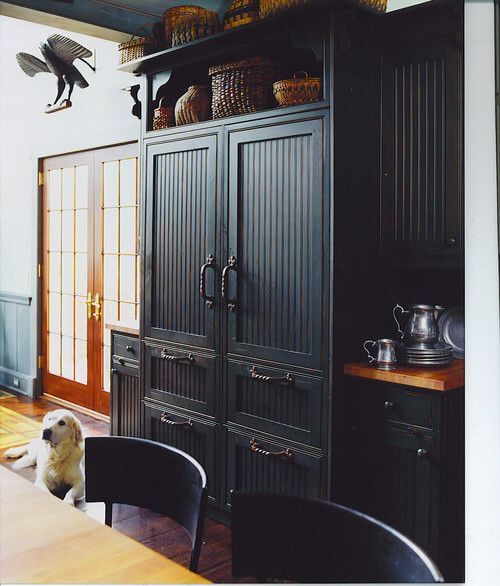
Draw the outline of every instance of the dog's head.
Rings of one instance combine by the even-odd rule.
[[[42,439],[48,442],[53,446],[56,446],[68,442],[68,441],[76,445],[83,441],[81,425],[78,419],[69,411],[65,409],[59,409],[47,413],[44,418],[42,424]]]

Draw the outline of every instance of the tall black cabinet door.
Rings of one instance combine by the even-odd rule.
[[[231,132],[229,136],[229,247],[223,281],[224,305],[227,311],[229,324],[228,353],[312,368],[321,368],[323,244],[324,235],[323,222],[324,185],[323,172],[323,119],[298,122]]]
[[[412,263],[415,256],[438,255],[444,256],[457,255],[461,249],[462,227],[461,126],[461,101],[460,52],[453,34],[433,39],[422,40],[418,47],[390,46],[383,59],[382,72],[382,135],[381,250],[383,255],[410,259]]]
[[[209,349],[215,349],[215,317],[218,307],[215,301],[215,289],[216,251],[215,247],[217,160],[216,156],[217,136],[213,135],[172,141],[147,146],[147,198],[145,241],[145,337]],[[200,289],[200,273],[204,265],[205,291],[205,300]]]

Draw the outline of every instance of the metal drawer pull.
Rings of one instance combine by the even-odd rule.
[[[276,384],[281,383],[285,383],[291,385],[294,383],[294,379],[292,377],[289,373],[283,377],[274,377],[268,376],[258,373],[256,368],[254,365],[250,370],[250,374],[252,379],[259,380],[259,381],[268,382]]]
[[[391,401],[386,401],[384,404],[384,408],[386,411],[390,411],[390,410],[394,409],[395,406],[393,402]]]
[[[221,291],[223,300],[227,304],[227,308],[232,312],[236,311],[237,303],[237,298],[229,298],[228,293],[229,283],[228,281],[229,277],[229,273],[232,269],[237,274],[236,259],[233,254],[228,260],[227,266],[223,268],[222,274],[222,278]]]
[[[250,448],[252,453],[257,453],[269,457],[283,458],[289,461],[293,460],[294,456],[293,452],[288,448],[285,450],[278,452],[272,452],[262,449],[256,439],[252,438],[250,441]]]
[[[114,368],[111,369],[111,373],[112,375],[116,374],[120,374],[119,373],[118,369]]]
[[[170,355],[166,349],[163,349],[161,353],[161,358],[173,362],[185,362],[192,363],[196,360],[195,359],[194,355],[191,353],[186,356],[176,356]]]
[[[179,426],[183,427],[192,428],[194,424],[192,420],[191,419],[184,421],[173,421],[171,417],[166,413],[162,413],[160,417],[160,421],[167,424],[171,426]]]
[[[121,358],[119,358],[118,361],[121,366],[124,366],[125,364],[125,360]]]
[[[211,253],[207,258],[205,264],[201,267],[200,272],[200,284],[199,288],[200,292],[200,295],[205,302],[207,307],[212,308],[214,304],[215,298],[214,296],[206,296],[206,288],[205,279],[206,271],[209,267],[215,270],[215,261],[214,257]]]
[[[135,351],[133,347],[131,345],[127,345],[125,348],[125,350],[131,353],[135,353]]]
[[[421,448],[417,450],[417,457],[420,458],[425,458],[429,455],[427,450],[422,448]]]

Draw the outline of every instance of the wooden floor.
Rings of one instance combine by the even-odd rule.
[[[174,522],[158,514],[134,507],[123,505],[115,505],[113,513],[113,528],[144,544],[148,547],[184,565],[188,564],[190,549],[190,541],[183,529]],[[198,572],[211,581],[219,583],[252,582],[252,580],[244,580],[232,577],[231,571],[230,529],[208,518],[205,524],[204,536]],[[23,397],[8,397],[0,400],[2,406],[30,418],[41,421],[46,412],[61,407],[43,399],[32,401]],[[74,411],[82,424],[85,436],[100,436],[109,434],[109,425],[90,416]],[[81,503],[79,508],[104,523],[104,505],[94,503]],[[35,476],[34,467],[17,472],[33,483]],[[5,459],[2,452],[0,456],[0,464],[10,467],[10,461]]]

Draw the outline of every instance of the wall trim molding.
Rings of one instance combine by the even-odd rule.
[[[31,306],[32,297],[24,295],[11,293],[0,291],[0,301],[10,303],[14,303],[20,305],[26,305]]]
[[[16,392],[23,395],[33,396],[33,393],[35,385],[36,377],[11,370],[0,365],[0,387],[2,387]],[[19,379],[19,386],[14,386],[14,379]]]

